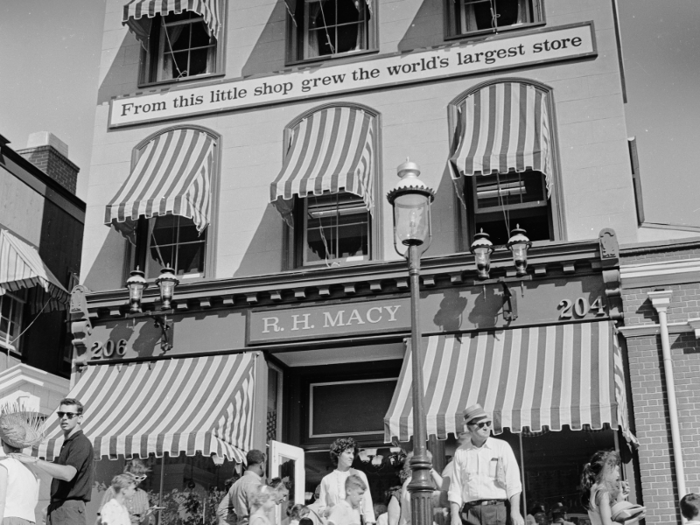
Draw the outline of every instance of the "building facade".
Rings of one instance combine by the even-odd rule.
[[[537,501],[576,505],[579,469],[598,448],[620,448],[637,501],[644,502],[644,480],[628,415],[629,369],[616,329],[624,323],[618,245],[640,240],[632,166],[624,116],[625,89],[614,1],[340,0],[198,1],[108,0],[89,187],[82,281],[84,289],[73,295],[76,395],[88,403],[86,430],[102,458],[152,457],[154,483],[176,488],[220,486],[248,448],[270,449],[272,475],[291,474],[298,501],[331,469],[327,448],[337,436],[354,436],[364,449],[356,465],[367,472],[377,501],[393,483],[412,432],[410,417],[410,302],[406,262],[393,247],[392,210],[384,195],[396,185],[396,167],[408,157],[422,167],[421,179],[437,192],[432,207],[432,242],[422,261],[420,311],[430,445],[439,468],[453,453],[463,408],[478,401],[494,414],[495,431],[512,443],[523,468],[525,505]],[[518,274],[505,244],[516,228],[524,228],[531,242],[527,272]],[[489,277],[480,279],[470,245],[483,230],[495,245]],[[170,269],[179,281],[164,312],[156,280]],[[125,291],[126,280],[147,285],[140,300]],[[53,456],[61,444],[55,431],[40,453]],[[97,471],[105,479],[119,465],[103,461]],[[650,519],[665,521],[666,511],[650,509]]]

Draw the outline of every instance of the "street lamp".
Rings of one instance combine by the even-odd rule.
[[[433,520],[431,498],[433,490],[430,474],[431,462],[427,455],[426,446],[426,426],[423,399],[424,395],[422,369],[423,361],[419,322],[419,298],[420,256],[429,246],[431,238],[431,220],[430,209],[435,193],[419,179],[420,171],[418,165],[408,160],[396,169],[401,180],[386,196],[393,208],[394,232],[394,245],[397,252],[408,260],[411,300],[411,333],[413,390],[412,395],[413,402],[414,454],[411,460],[412,479],[408,486],[411,498],[412,525],[432,525]]]
[[[513,259],[516,269],[516,274],[519,276],[523,276],[527,274],[527,252],[532,243],[525,234],[525,230],[520,228],[518,223],[515,228],[511,232],[511,236],[507,242],[506,246],[512,253]]]
[[[489,274],[491,262],[491,255],[495,248],[489,239],[489,235],[482,230],[474,236],[475,238],[470,247],[471,251],[475,257],[475,262],[478,273],[478,277],[481,281],[489,278]]]
[[[164,353],[173,348],[168,333],[172,326],[172,320],[168,319],[167,315],[172,313],[171,304],[175,288],[179,282],[174,273],[173,269],[167,264],[161,271],[159,277],[154,281],[159,288],[161,303],[160,311],[156,312],[149,311],[143,312],[141,306],[143,296],[143,292],[148,286],[144,273],[138,269],[132,271],[125,284],[129,292],[129,312],[125,317],[132,318],[149,317],[154,320],[155,327],[161,329],[161,348]]]

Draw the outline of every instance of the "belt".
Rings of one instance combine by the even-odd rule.
[[[481,506],[494,505],[505,504],[507,500],[495,499],[490,500],[477,500],[468,502],[463,505],[466,509],[476,506]]]

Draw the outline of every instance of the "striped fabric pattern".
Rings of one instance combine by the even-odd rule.
[[[552,187],[552,150],[548,97],[547,93],[531,85],[517,82],[504,82],[488,85],[468,96],[459,107],[459,144],[451,160],[453,167],[453,179],[461,181],[461,176],[489,175],[496,173],[523,172],[529,169],[542,172],[545,176],[549,194]]]
[[[157,136],[144,147],[138,161],[129,176],[106,208],[105,224],[110,225],[133,242],[136,222],[141,214],[147,218],[171,214],[192,219],[199,233],[209,225],[211,200],[211,181],[216,144],[214,139],[203,131],[186,128],[172,130]]]
[[[172,457],[184,452],[190,457],[199,452],[206,456],[214,454],[239,462],[244,462],[245,452],[252,447],[252,425],[253,395],[255,383],[255,358],[253,353],[164,360],[147,363],[90,366],[67,397],[80,399],[86,408],[82,430],[93,444],[96,456],[115,458],[119,455],[144,458],[152,453],[160,458],[166,452]],[[50,460],[58,456],[63,442],[63,435],[55,413],[48,419],[50,425],[46,433],[47,438],[34,450],[34,454]]]
[[[8,292],[15,292],[25,289],[29,289],[28,297],[31,311],[35,313],[41,311],[51,311],[66,308],[70,300],[70,294],[44,263],[36,249],[10,232],[6,229],[0,229],[0,296]]]
[[[557,431],[566,425],[575,430],[588,426],[593,429],[601,429],[606,424],[615,429],[620,428],[630,436],[624,397],[624,377],[621,358],[609,321],[500,330],[473,334],[431,336],[424,340],[425,350],[423,366],[428,434],[444,440],[449,433],[457,434],[463,430],[463,409],[478,402],[492,415],[496,435],[506,428],[520,433],[524,428],[537,433],[544,428]],[[408,350],[395,393],[385,419],[385,439],[388,443],[394,437],[406,442],[413,433],[411,364],[412,356]]]
[[[371,214],[374,206],[373,181],[375,166],[376,125],[374,116],[359,108],[349,107],[329,107],[315,112],[302,120],[291,130],[290,145],[284,159],[283,168],[271,186],[271,201],[291,226],[292,220],[293,200],[295,196],[304,197],[329,193],[347,192],[362,197]]]
[[[172,13],[179,14],[186,10],[202,16],[210,35],[218,40],[221,32],[223,11],[219,0],[130,0],[123,8],[122,24],[128,26],[142,44],[146,45],[150,32],[151,20],[157,15],[165,16]]]

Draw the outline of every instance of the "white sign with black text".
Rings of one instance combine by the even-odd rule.
[[[542,30],[512,37],[500,37],[431,50],[425,50],[336,65],[331,61],[324,64],[263,77],[236,80],[181,89],[175,89],[112,100],[109,123],[110,128],[195,115],[226,111],[341,93],[358,91],[472,74],[495,70],[596,55],[593,22],[583,24]]]

